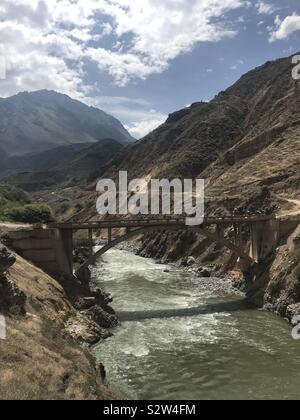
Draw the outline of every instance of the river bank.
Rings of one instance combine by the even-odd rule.
[[[212,263],[208,264],[204,264],[195,258],[190,256],[185,256],[185,258],[181,258],[174,262],[167,261],[163,258],[145,256],[143,252],[143,245],[141,241],[137,241],[133,242],[127,242],[119,244],[116,248],[117,250],[128,252],[144,258],[149,258],[154,260],[156,264],[164,266],[164,271],[167,273],[176,270],[188,273],[195,276],[199,279],[199,283],[206,287],[208,291],[214,291],[230,295],[235,295],[246,298],[246,289],[245,280],[243,277],[242,273],[237,270],[225,273],[220,276],[220,272],[216,271],[216,265]]]
[[[246,273],[242,273],[237,267],[237,257],[227,249],[216,243],[212,243],[206,238],[191,232],[184,233],[163,232],[146,235],[134,245],[134,252],[143,257],[153,259],[164,264],[174,264],[189,271],[196,272],[199,277],[218,277],[225,278],[232,283],[233,288],[245,294],[249,302],[257,307],[275,313],[293,323],[293,318],[300,315],[300,226],[293,231],[288,232],[281,240],[277,248],[263,261],[257,264],[253,269]]]

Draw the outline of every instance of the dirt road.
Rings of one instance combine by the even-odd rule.
[[[282,216],[293,216],[300,215],[300,200],[292,199],[283,198],[288,202],[288,203],[293,204],[294,208],[287,210],[282,210],[279,215]]]

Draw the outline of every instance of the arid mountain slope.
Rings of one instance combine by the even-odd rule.
[[[141,176],[146,177],[204,177],[207,182],[207,195],[213,199],[240,195],[258,186],[266,185],[275,191],[295,194],[300,178],[300,83],[292,79],[292,66],[291,57],[267,63],[243,76],[238,82],[208,103],[199,103],[170,115],[166,123],[140,141],[127,147],[119,159],[113,163],[117,170],[128,170],[131,177]]]
[[[99,168],[98,177],[115,178],[120,170],[128,170],[130,179],[138,177],[152,178],[199,177],[206,179],[206,197],[212,208],[227,207],[231,212],[235,206],[243,204],[245,197],[248,201],[260,194],[261,187],[268,186],[273,194],[272,199],[282,204],[282,198],[296,199],[300,180],[300,84],[292,78],[292,58],[283,58],[266,64],[246,74],[230,88],[218,95],[209,103],[195,103],[189,107],[171,114],[165,123],[147,136],[136,143],[127,145],[107,166],[97,165],[97,156],[93,157],[90,169],[94,171],[95,165]],[[58,173],[53,173],[49,178],[46,171],[43,176],[39,174],[27,174],[11,181],[22,188],[36,192],[37,197],[50,202],[54,207],[58,215],[65,206],[62,197],[75,198],[78,206],[87,208],[84,217],[95,217],[95,204],[96,200],[95,181],[89,176],[81,180],[80,185],[71,180],[63,185]],[[41,189],[38,184],[45,178],[51,179],[51,186],[44,182]],[[76,165],[72,165],[72,177],[77,180]],[[59,194],[53,195],[55,185],[59,186]],[[65,164],[66,173],[70,164]]]
[[[50,188],[51,192],[60,190],[66,185],[70,187],[74,186],[85,185],[89,178],[95,179],[99,173],[102,173],[111,160],[117,156],[122,151],[124,147],[121,143],[113,139],[103,139],[96,143],[79,145],[64,146],[31,156],[20,158],[11,158],[12,165],[16,165],[14,169],[10,168],[7,172],[2,174],[5,181],[29,192],[40,191]]]

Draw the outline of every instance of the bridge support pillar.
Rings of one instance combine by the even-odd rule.
[[[280,226],[279,221],[275,219],[272,219],[267,221],[257,222],[251,224],[251,243],[250,256],[257,262],[263,261],[271,252],[275,250],[277,246],[279,241],[280,231]]]
[[[219,241],[225,240],[224,239],[224,233],[225,229],[224,226],[218,225],[217,224],[216,232],[218,236]]]
[[[112,229],[110,228],[108,228],[108,244],[111,244],[112,240]]]
[[[56,258],[59,270],[63,275],[73,276],[73,233],[71,229],[55,229],[55,238]]]
[[[89,232],[89,255],[92,256],[93,254],[93,229],[89,229],[88,234]]]

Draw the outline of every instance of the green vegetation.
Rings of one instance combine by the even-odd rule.
[[[15,222],[35,224],[49,223],[55,220],[52,211],[48,206],[44,204],[32,203],[28,195],[23,191],[14,187],[6,185],[0,185],[0,220],[6,222]]]
[[[50,223],[54,221],[54,217],[51,210],[47,205],[41,204],[30,204],[19,208],[12,209],[7,213],[11,220],[22,223]]]

